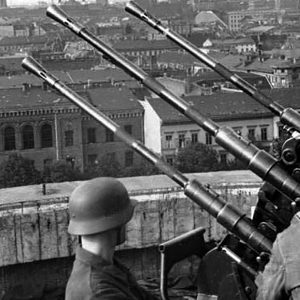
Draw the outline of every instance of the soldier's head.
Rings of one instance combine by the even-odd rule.
[[[70,223],[69,222],[68,232],[75,235],[83,236],[91,236],[112,231],[117,231],[117,245],[125,241],[125,225],[132,217],[136,201],[129,198],[128,192],[123,184],[119,181],[113,178],[106,177],[102,177],[87,181],[81,184],[72,192],[69,203]]]

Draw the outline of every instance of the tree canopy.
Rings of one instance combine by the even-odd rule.
[[[44,170],[43,175],[43,181],[46,182],[56,182],[73,181],[82,179],[83,176],[81,172],[78,167],[75,167],[71,164],[65,161],[61,160],[54,162]]]
[[[218,153],[211,147],[207,145],[200,143],[194,143],[196,144],[191,144],[179,150],[176,156],[175,161],[175,166],[180,171],[184,173],[195,172],[202,172],[213,171],[219,169],[220,165],[218,159]]]
[[[17,154],[13,154],[8,157],[8,159],[0,164],[0,184],[1,188],[8,187],[20,186],[40,183],[41,179],[40,173],[34,166],[34,161],[25,158]]]

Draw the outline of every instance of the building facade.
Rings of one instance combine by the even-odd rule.
[[[222,94],[215,94],[207,96],[188,96],[184,98],[191,106],[202,114],[209,117],[221,127],[226,126],[231,128],[238,134],[267,151],[271,149],[272,141],[279,136],[282,126],[278,118],[265,108],[243,93],[227,93]],[[145,110],[145,144],[156,152],[163,156],[169,163],[173,163],[175,157],[179,149],[186,147],[187,145],[199,142],[204,144],[211,145],[219,154],[219,158],[222,162],[233,160],[234,156],[215,142],[214,137],[209,134],[193,121],[187,118],[161,99],[147,99],[141,102]],[[285,107],[300,108],[296,95],[300,91],[299,89],[293,90],[286,89],[278,90],[273,89],[268,92],[270,97],[280,103]]]
[[[76,166],[83,170],[90,164],[96,163],[101,157],[109,155],[115,157],[123,168],[133,165],[139,158],[121,141],[115,138],[113,134],[88,116],[66,99],[52,91],[36,87],[32,88],[28,86],[22,89],[17,88],[5,90],[0,90],[1,119],[0,134],[0,162],[6,160],[10,154],[17,153],[33,161],[36,168],[40,170],[57,160],[71,161]],[[98,88],[84,93],[87,98],[121,126],[139,140],[143,140],[143,109],[128,90],[124,91],[112,86],[111,88]]]

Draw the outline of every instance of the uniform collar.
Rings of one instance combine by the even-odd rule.
[[[78,246],[76,250],[76,259],[80,260],[91,265],[100,265],[107,266],[112,264],[98,255],[96,255],[84,249],[80,246]]]
[[[129,272],[128,268],[122,264],[119,260],[114,257],[113,262],[113,264],[103,258],[102,256],[96,255],[84,249],[80,246],[78,246],[76,250],[76,260],[79,260],[87,264],[95,266],[101,266],[101,267],[105,266],[109,266],[122,271],[125,272]]]

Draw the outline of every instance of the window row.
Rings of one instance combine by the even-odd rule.
[[[31,149],[35,148],[35,140],[34,127],[31,125],[24,125],[21,130],[21,149]],[[6,126],[3,131],[4,151],[9,151],[17,149],[17,137],[15,128],[11,126]],[[40,139],[40,144],[41,148],[53,147],[53,127],[49,124],[45,124],[40,127],[39,137]],[[74,130],[66,130],[64,133],[64,143],[65,147],[69,147],[74,145]],[[96,128],[88,128],[87,133],[87,143],[96,143]],[[114,133],[106,128],[105,138],[105,142],[114,142]],[[132,125],[125,125],[124,129],[127,133],[132,134]]]
[[[177,138],[175,138],[174,139],[173,134],[166,134],[165,137],[165,147],[170,149],[173,148],[183,148],[188,144],[195,144],[199,142],[198,132],[192,132],[188,137],[186,133],[179,133]],[[208,144],[212,144],[212,137],[210,134],[206,133],[205,140],[206,138],[205,143]]]
[[[199,140],[199,137],[198,132],[192,132],[192,133],[188,135],[187,133],[179,133],[175,135],[172,131],[172,133],[166,133],[164,137],[164,145],[166,149],[179,148],[184,148],[187,144],[204,143],[210,146],[213,142],[213,136],[206,132],[205,135],[205,140],[203,141]],[[247,138],[252,141],[268,141],[269,137],[268,134],[268,130],[267,126],[263,126],[265,127],[260,127],[260,135],[257,135],[257,131],[255,127],[250,127],[246,130],[248,130],[247,134]],[[234,127],[233,129],[235,130],[237,134],[241,135],[242,133],[242,127]]]
[[[35,142],[34,129],[32,125],[26,125],[22,127],[21,132],[21,140],[22,146],[21,144],[22,149],[31,149],[35,147]],[[11,126],[6,126],[3,131],[4,145],[4,149],[5,151],[16,150],[16,133],[15,128]],[[42,148],[52,147],[53,143],[52,126],[49,124],[45,124],[41,126],[40,131],[40,143]]]
[[[96,132],[96,128],[92,127],[91,127],[87,129],[87,143],[96,143],[97,141]],[[112,131],[106,128],[105,131],[105,142],[114,142],[115,139],[114,134]],[[127,133],[131,135],[132,133],[132,125],[126,125],[125,124],[124,129]]]

